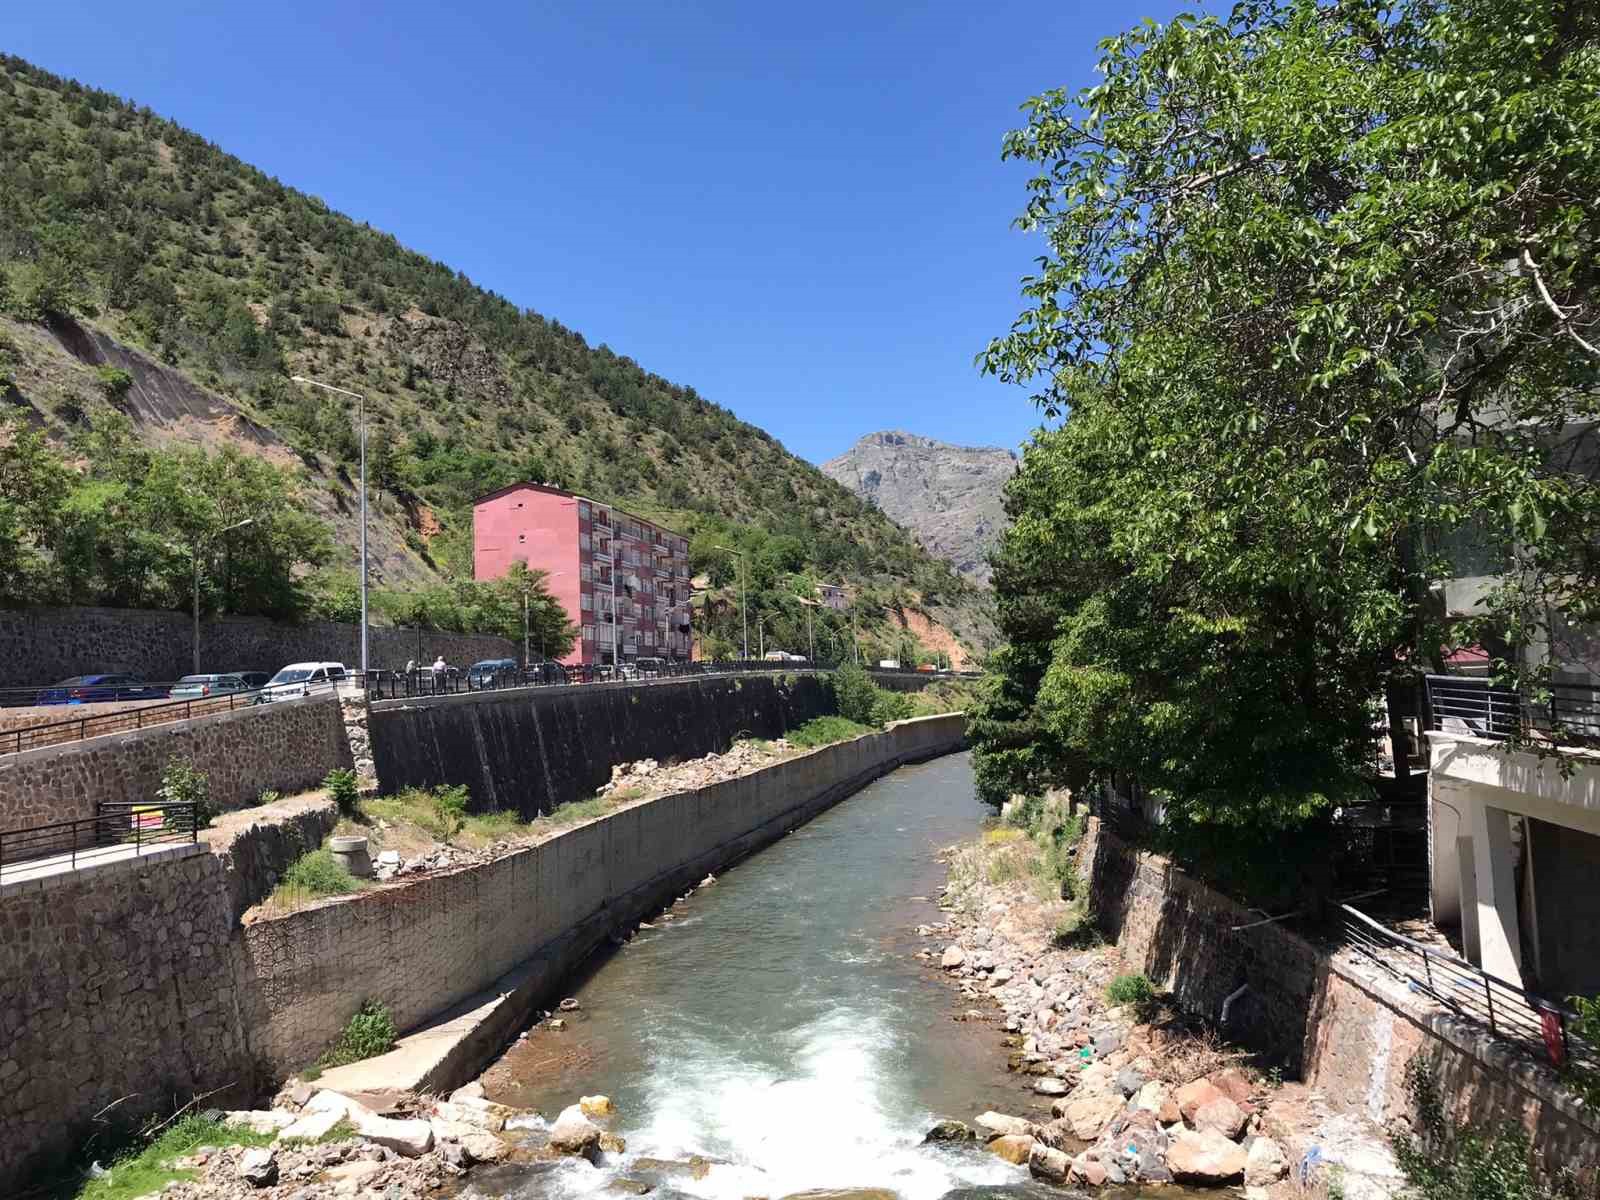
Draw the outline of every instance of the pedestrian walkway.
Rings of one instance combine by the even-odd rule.
[[[113,869],[137,859],[142,863],[185,857],[210,852],[206,844],[187,842],[162,842],[139,844],[128,842],[56,854],[0,866],[0,897],[35,889],[42,890],[68,881],[80,882],[102,871]]]

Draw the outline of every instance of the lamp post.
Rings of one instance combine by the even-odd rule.
[[[200,616],[199,599],[201,574],[200,561],[202,542],[197,539],[192,549],[192,606],[193,638],[192,653],[194,674],[199,674],[201,669],[200,640]],[[248,518],[210,534],[207,543],[230,532],[254,524],[255,518]]]
[[[739,561],[742,635],[741,660],[748,661],[748,619],[746,585],[747,572],[744,552],[727,546],[717,545],[713,548],[738,556]]]
[[[356,399],[358,403],[358,420],[360,455],[360,584],[361,618],[360,652],[363,687],[367,686],[368,666],[368,509],[366,456],[367,444],[367,430],[364,408],[364,395],[296,374],[291,377],[295,382]]]

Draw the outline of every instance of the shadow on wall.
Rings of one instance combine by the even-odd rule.
[[[1151,980],[1171,991],[1181,1009],[1220,1025],[1223,1008],[1228,1004],[1228,1021],[1221,1031],[1240,1044],[1271,1057],[1295,1072],[1301,1068],[1311,1014],[1322,986],[1323,963],[1310,943],[1279,925],[1258,925],[1263,916],[1223,896],[1158,856],[1141,853],[1101,826],[1095,839],[1091,893],[1100,927]]]
[[[724,752],[740,737],[778,738],[812,718],[835,711],[828,677],[805,672],[779,675],[715,676],[636,684],[591,684],[378,703],[372,706],[368,725],[381,790],[466,784],[472,811],[516,810],[525,820],[565,803],[587,798],[610,779],[612,766],[651,757],[662,762]]]

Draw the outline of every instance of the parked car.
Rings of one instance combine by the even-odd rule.
[[[482,689],[511,686],[518,682],[519,666],[515,659],[504,658],[478,661],[468,669],[467,682],[469,689]]]
[[[248,670],[233,672],[239,676],[249,690],[257,690],[265,686],[270,678],[270,673],[263,671]]]
[[[647,656],[636,659],[633,664],[640,676],[652,677],[662,675],[666,661],[658,657]]]
[[[570,677],[568,671],[561,663],[549,660],[532,663],[529,667],[527,673],[531,682],[542,684],[564,684],[570,682]]]
[[[54,705],[123,700],[146,700],[167,698],[167,690],[159,685],[146,683],[129,674],[89,674],[70,678],[40,692],[34,702],[39,705]]]
[[[336,662],[303,662],[288,665],[276,673],[258,695],[258,702],[273,702],[303,697],[330,687],[347,676],[344,664]]]
[[[239,674],[225,673],[185,675],[173,687],[170,692],[171,699],[197,699],[241,693],[253,690]]]

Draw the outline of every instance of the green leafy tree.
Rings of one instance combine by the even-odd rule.
[[[1034,97],[1004,153],[1036,167],[1021,227],[1043,234],[1047,249],[1015,326],[981,358],[990,373],[1035,387],[1044,414],[1065,420],[1030,447],[1007,499],[1014,522],[995,563],[1000,622],[1013,646],[974,725],[987,795],[1063,772],[1130,772],[1167,800],[1171,822],[1242,848],[1241,830],[1285,840],[1357,788],[1370,701],[1457,639],[1513,648],[1538,642],[1552,611],[1580,621],[1600,612],[1600,492],[1590,479],[1600,366],[1600,103],[1595,9],[1579,2],[1247,0],[1225,17],[1184,14],[1168,25],[1148,23],[1104,43],[1098,85]],[[1450,569],[1438,546],[1469,532],[1499,547],[1506,580],[1475,619],[1446,631],[1428,585]]]

